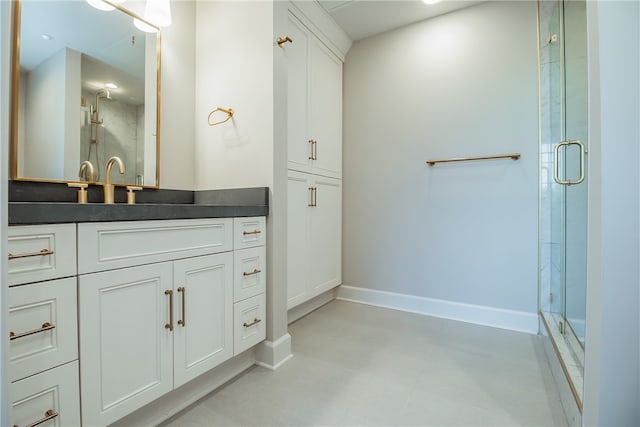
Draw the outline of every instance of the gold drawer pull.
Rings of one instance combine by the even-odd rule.
[[[45,417],[33,423],[27,425],[26,427],[34,427],[38,425],[42,424],[54,418],[58,417],[59,414],[54,411],[53,409],[50,409],[45,412]],[[18,427],[15,423],[12,427]]]
[[[173,301],[174,303],[173,295],[173,291],[171,290],[166,290],[165,289],[164,294],[169,296],[169,323],[165,324],[165,328],[169,330],[169,331],[173,331],[173,323],[174,319],[173,314]]]
[[[176,291],[182,293],[182,303],[181,308],[182,306],[182,317],[181,319],[177,321],[177,324],[183,327],[187,326],[186,325],[186,290],[184,287],[178,287]]]
[[[48,249],[42,249],[41,251],[37,252],[21,254],[16,255],[9,253],[8,255],[8,259],[11,260],[15,259],[31,257],[40,256],[53,255],[55,251]]]
[[[56,325],[53,325],[47,322],[43,323],[41,328],[36,329],[29,331],[17,334],[13,332],[9,332],[10,338],[10,340],[13,340],[39,333],[54,329]]]
[[[254,318],[254,321],[250,323],[243,323],[243,325],[246,329],[247,328],[251,327],[261,322],[263,320],[256,318]]]
[[[261,230],[257,230],[257,229],[253,231],[245,231],[244,230],[243,235],[249,235],[260,234],[261,232]]]
[[[261,271],[260,269],[255,269],[251,272],[243,272],[243,276],[249,276],[254,275],[262,272]]]

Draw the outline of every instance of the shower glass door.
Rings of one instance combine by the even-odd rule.
[[[585,335],[586,285],[587,196],[587,69],[586,22],[586,4],[585,0],[557,1],[541,1],[539,6],[540,102],[540,309],[551,336],[556,342],[566,372],[570,374],[576,398],[581,401]]]

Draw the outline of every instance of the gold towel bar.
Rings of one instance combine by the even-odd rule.
[[[208,116],[208,124],[209,126],[213,126],[224,123],[233,117],[234,113],[234,111],[232,108],[226,109],[219,107],[217,107],[217,108],[211,111]],[[219,111],[226,113],[227,115],[226,119],[225,119],[212,123],[211,120],[212,115]]]
[[[505,159],[509,158],[515,160],[520,159],[521,155],[520,153],[509,153],[511,154],[506,154],[487,156],[472,157],[456,158],[447,159],[429,160],[425,161],[428,165],[433,166],[437,163],[457,162],[466,161],[488,160],[495,159]]]

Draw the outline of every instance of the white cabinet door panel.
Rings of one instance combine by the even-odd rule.
[[[310,269],[312,293],[315,296],[340,284],[341,280],[341,180],[318,177],[314,181],[315,195],[314,206],[311,211],[310,237],[311,263]]]
[[[310,100],[310,137],[315,141],[313,167],[313,174],[341,177],[342,141],[342,62],[318,40],[314,39],[311,44],[311,77]]]
[[[288,183],[287,276],[287,308],[292,308],[341,283],[341,201],[342,197],[341,180],[297,172],[290,170]]]
[[[308,244],[308,237],[310,202],[310,183],[306,174],[295,172],[289,172],[288,187],[287,241],[287,308],[291,308],[306,300],[309,292],[309,282],[308,265],[310,252]]]
[[[233,320],[233,252],[225,253],[182,260],[174,262],[174,293],[176,299],[174,305],[176,324],[174,332],[174,387],[178,387],[226,360],[233,355],[233,334],[231,325]]]
[[[342,167],[342,61],[312,32],[290,12],[288,20],[288,34],[294,42],[283,45],[288,67],[288,169],[303,172],[341,178]]]
[[[172,290],[172,263],[167,262],[79,276],[79,280],[81,381],[82,385],[82,416],[84,425],[106,425],[161,396],[172,389],[173,344],[172,333],[165,325],[170,325],[169,305],[171,297],[164,292]]]
[[[288,148],[289,169],[307,170],[310,164],[311,147],[309,141],[310,137],[308,132],[309,112],[308,106],[309,92],[308,78],[309,74],[309,46],[312,35],[300,21],[290,14],[288,24],[288,34],[294,42],[283,45],[288,67]]]

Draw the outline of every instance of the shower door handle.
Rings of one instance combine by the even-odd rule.
[[[569,140],[565,141],[562,141],[554,146],[554,181],[559,184],[568,186],[578,184],[584,181],[585,175],[585,154],[586,152],[584,144],[578,140]],[[573,146],[571,145],[577,145],[580,151],[579,176],[577,180],[561,179],[559,175],[559,148]]]

